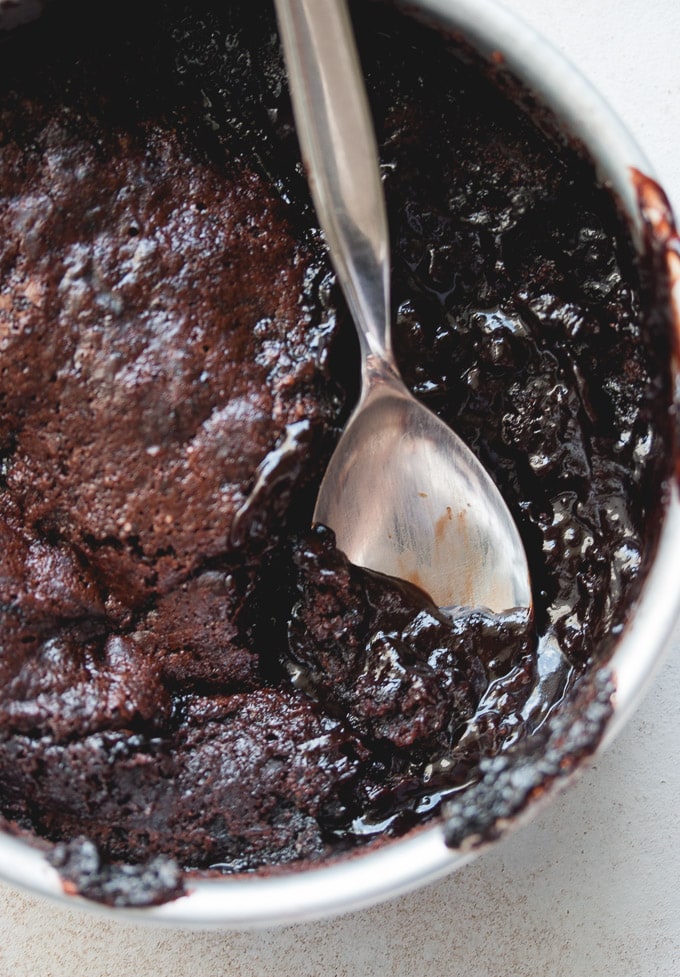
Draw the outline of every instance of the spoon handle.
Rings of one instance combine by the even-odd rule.
[[[389,241],[385,206],[379,170],[377,147],[346,0],[275,0],[298,136],[316,210],[336,271],[360,337],[365,373],[367,356],[392,364],[389,322]]]

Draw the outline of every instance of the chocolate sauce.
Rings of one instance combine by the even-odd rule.
[[[535,587],[535,619],[466,608],[445,616],[418,589],[351,566],[324,527],[309,530],[318,483],[357,394],[357,342],[323,245],[302,172],[273,15],[268,4],[167,1],[97,10],[96,24],[82,1],[51,5],[40,23],[4,40],[0,75],[0,807],[8,828],[47,845],[69,888],[113,904],[155,902],[180,892],[182,870],[229,874],[311,863],[401,834],[446,811],[451,845],[483,832],[568,766],[560,749],[577,709],[590,716],[586,741],[569,745],[571,759],[592,750],[606,722],[611,689],[602,670],[621,632],[653,555],[670,453],[669,330],[662,273],[635,257],[626,225],[586,159],[551,141],[444,37],[380,2],[353,8],[377,131],[392,239],[396,351],[407,384],[469,443],[498,483],[523,534]],[[531,789],[511,796],[512,770],[522,768]]]

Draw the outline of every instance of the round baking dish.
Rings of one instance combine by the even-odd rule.
[[[554,777],[549,786],[483,839],[470,838],[457,847],[447,846],[442,825],[436,822],[368,853],[359,852],[328,865],[278,874],[187,880],[187,894],[160,906],[142,909],[108,909],[66,892],[59,876],[41,852],[15,837],[0,833],[0,875],[9,882],[48,896],[117,916],[183,926],[248,928],[320,918],[369,905],[415,888],[459,868],[496,839],[527,820],[578,772],[581,760],[570,768],[568,776]],[[480,59],[497,69],[513,74],[525,85],[528,96],[546,105],[558,121],[564,137],[583,146],[596,165],[599,179],[611,188],[630,227],[632,239],[639,250],[653,247],[667,262],[670,283],[671,320],[676,333],[670,347],[677,350],[680,339],[680,248],[666,200],[654,181],[651,166],[616,117],[583,77],[531,28],[491,0],[412,0],[407,7],[442,29],[460,35]],[[638,601],[605,670],[613,688],[613,710],[596,749],[603,750],[620,729],[644,693],[660,661],[680,608],[680,594],[675,582],[676,555],[680,546],[680,501],[677,479],[669,488],[655,560]],[[679,364],[674,356],[672,367],[677,394]]]

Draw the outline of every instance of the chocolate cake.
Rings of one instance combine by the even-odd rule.
[[[0,807],[6,828],[46,846],[70,885],[109,902],[154,901],[180,892],[182,871],[233,873],[315,862],[398,835],[442,812],[507,755],[544,728],[613,648],[651,559],[669,452],[667,325],[657,269],[641,267],[610,193],[598,186],[590,164],[515,107],[450,39],[381,2],[353,7],[376,127],[392,237],[396,351],[407,384],[477,452],[508,500],[527,548],[535,589],[534,615],[467,608],[445,615],[417,588],[351,566],[326,527],[311,528],[314,494],[358,390],[356,338],[324,248],[301,167],[273,13],[269,4],[171,0],[91,10],[89,3],[64,0],[49,6],[40,21],[2,36],[0,72]],[[457,845],[466,832],[457,821],[448,838]]]

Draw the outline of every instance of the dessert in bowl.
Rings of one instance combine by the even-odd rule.
[[[53,4],[40,21],[4,37],[0,115],[1,598],[0,789],[6,877],[166,920],[244,924],[299,918],[361,904],[449,870],[527,815],[611,735],[658,656],[676,609],[660,583],[677,528],[673,421],[675,240],[672,218],[642,158],[587,88],[536,39],[527,57],[528,30],[492,6],[422,4],[419,16],[383,2],[353,7],[376,127],[392,237],[396,352],[407,384],[472,446],[501,488],[526,542],[534,587],[534,616],[463,608],[445,615],[418,588],[350,566],[324,527],[310,528],[316,489],[358,389],[356,341],[318,230],[300,162],[273,13],[268,4],[196,5],[172,0],[126,18],[120,6],[92,22],[83,3]]]

